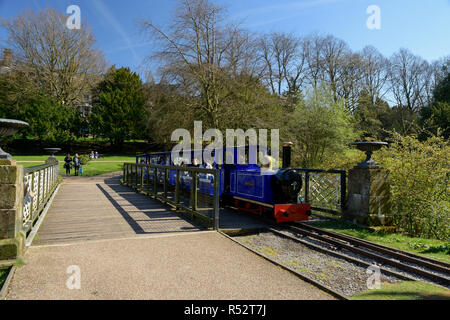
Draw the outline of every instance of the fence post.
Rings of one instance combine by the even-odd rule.
[[[147,171],[147,192],[150,192],[150,180],[151,168],[148,164],[146,165]]]
[[[164,199],[167,199],[167,185],[168,173],[168,169],[164,169]]]
[[[193,211],[195,211],[197,208],[197,172],[192,172],[192,177],[191,196],[191,206]]]
[[[341,173],[341,182],[340,180],[341,188],[341,213],[344,214],[346,206],[346,197],[347,191],[346,182],[347,176],[345,171]]]
[[[43,188],[42,183],[41,170],[39,170],[38,173],[38,194],[37,198],[38,200],[37,205],[37,209],[39,210],[41,206],[42,200],[42,194]]]
[[[309,177],[309,172],[305,172],[305,202],[308,203],[309,203],[309,183],[310,181],[309,182],[310,175]]]
[[[135,173],[134,177],[135,175],[134,181],[134,185],[136,189],[138,185],[138,166],[136,163],[135,168]]]
[[[31,174],[30,191],[33,192],[34,192],[35,184],[34,173]],[[30,216],[33,217],[34,215],[35,210],[34,209],[34,200],[31,201],[30,210]]]
[[[219,170],[216,170],[215,174],[214,175],[214,229],[217,230],[219,229],[219,188],[220,184],[219,183]]]
[[[175,201],[177,205],[180,203],[180,171],[178,168],[176,171],[176,175],[175,192]],[[178,210],[178,205],[177,208]]]
[[[154,193],[154,196],[157,197],[157,193],[158,189],[157,191],[158,174],[158,168],[156,167],[154,167],[154,191],[153,189]]]
[[[140,184],[142,191],[144,188],[144,166],[141,166],[141,171]]]

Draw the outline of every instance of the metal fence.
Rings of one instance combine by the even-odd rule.
[[[346,171],[340,170],[328,170],[330,171],[315,169],[310,169],[299,168],[294,169],[301,172],[305,181],[304,192],[304,202],[310,202],[313,210],[325,212],[333,214],[341,215],[345,209],[346,199],[346,194],[347,176]]]
[[[33,226],[40,216],[47,203],[58,185],[59,165],[56,163],[24,168],[24,183],[23,218],[22,225],[23,223],[23,231],[27,234],[30,232]]]
[[[123,183],[158,200],[172,205],[181,210],[191,214],[191,218],[198,218],[209,226],[217,230],[219,226],[219,170],[190,167],[167,166],[152,164],[143,164],[125,163],[123,170]],[[214,192],[211,196],[212,203],[210,208],[199,208],[199,175],[212,175],[213,179]],[[188,194],[188,201],[184,201],[186,193]],[[184,182],[189,181],[188,185]]]

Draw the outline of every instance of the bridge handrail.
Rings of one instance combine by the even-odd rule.
[[[203,168],[191,167],[171,166],[152,164],[146,164],[124,163],[123,176],[123,183],[136,189],[136,190],[145,192],[151,196],[163,202],[171,204],[178,208],[188,212],[195,216],[207,221],[217,230],[219,227],[219,182],[220,170]],[[198,174],[201,173],[210,174],[214,176],[214,217],[205,216],[197,210],[198,198],[198,185],[197,183],[199,179]],[[181,176],[181,172],[188,172],[192,174],[192,183],[190,199],[190,206],[185,206],[180,202]],[[158,171],[162,169],[164,173],[163,182],[163,191],[162,196],[158,194],[158,189],[159,179],[153,179],[153,191],[150,190],[150,174],[145,178],[144,170],[153,169],[154,177],[158,177]],[[168,198],[167,190],[168,188],[168,174],[169,170],[176,170],[175,191],[175,199],[173,200]]]
[[[26,234],[30,232],[33,226],[38,219],[59,183],[59,163],[52,163],[29,167],[24,168],[24,188],[22,214],[22,224],[23,230]]]

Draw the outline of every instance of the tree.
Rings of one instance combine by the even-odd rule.
[[[436,86],[433,92],[432,103],[423,108],[420,113],[422,126],[425,128],[426,132],[419,137],[424,139],[432,134],[435,135],[442,135],[446,139],[448,139],[450,135],[450,71],[446,77],[441,80]]]
[[[1,19],[1,24],[6,30],[9,36],[9,42],[20,65],[21,70],[25,75],[27,80],[34,82],[58,103],[65,106],[75,106],[82,94],[91,89],[104,69],[104,60],[102,54],[94,49],[95,39],[85,22],[80,29],[69,30],[66,26],[66,16],[48,7],[36,14],[31,11],[27,11],[10,20]]]
[[[284,90],[290,93],[297,92],[301,87],[303,80],[303,75],[305,64],[305,57],[304,52],[301,48],[302,40],[292,34],[280,33],[272,33],[260,37],[258,45],[259,49],[259,54],[264,64],[264,77],[269,85],[273,93],[280,96]]]
[[[361,72],[362,70],[361,83],[362,89],[366,91],[373,103],[378,99],[383,99],[387,91],[386,85],[388,80],[388,71],[389,61],[380,53],[372,46],[367,46],[361,51],[360,55],[362,60]]]
[[[344,74],[343,67],[345,66],[345,62],[350,57],[350,50],[346,42],[331,35],[328,35],[322,39],[321,54],[322,68],[324,72],[324,80],[330,88],[332,92],[334,101],[338,101],[338,86],[341,81],[342,83],[343,72]]]
[[[145,102],[142,83],[139,77],[136,73],[132,73],[129,68],[124,68],[116,69],[113,66],[108,72],[104,80],[100,82],[94,91],[94,99],[91,117],[90,118],[92,128],[95,135],[102,137],[108,138],[112,144],[118,146],[122,145],[125,140],[130,139],[142,138],[144,127],[142,119],[144,114],[144,106]]]
[[[29,136],[33,136],[46,143],[55,143],[60,144],[72,140],[72,123],[77,116],[77,111],[73,108],[59,105],[54,99],[47,97],[44,93],[27,99],[19,110],[17,118],[29,123],[29,127],[24,129],[23,133]]]
[[[419,131],[419,118],[418,113],[410,109],[408,106],[399,106],[395,106],[391,108],[390,125],[389,127],[391,131],[394,131],[404,136],[415,134]]]
[[[450,104],[450,71],[449,71],[446,77],[441,80],[436,86],[434,89],[433,94],[433,103],[441,102],[448,103]]]
[[[334,96],[336,100],[336,98],[343,98],[345,103],[346,107],[350,113],[354,113],[360,95],[361,89],[362,58],[359,54],[355,53],[348,53],[341,58],[340,67],[340,74],[337,82],[335,85],[336,92]]]
[[[294,142],[297,157],[296,161],[301,167],[313,168],[321,165],[327,156],[344,151],[350,142],[354,141],[357,136],[353,127],[353,120],[351,115],[349,115],[344,104],[343,99],[335,103],[332,90],[326,87],[321,87],[309,94],[305,100],[298,103],[294,112],[288,120],[287,131],[283,133]]]
[[[360,96],[358,102],[354,115],[355,115],[356,127],[361,133],[361,138],[374,138],[381,141],[388,137],[387,131],[392,130],[392,112],[387,102],[379,98],[378,97],[374,103],[373,100],[372,93],[365,91],[363,91]]]
[[[166,79],[183,83],[190,92],[200,98],[200,103],[191,106],[199,110],[207,124],[215,128],[219,128],[218,114],[223,100],[229,95],[223,86],[223,81],[226,76],[220,66],[220,55],[225,49],[224,26],[219,24],[223,17],[223,9],[206,0],[200,0],[190,1],[186,0],[179,3],[172,24],[164,30],[149,21],[142,21],[143,30],[160,43],[160,50],[151,57],[160,60],[162,64],[161,69]]]
[[[400,51],[392,56],[390,63],[389,78],[392,92],[396,100],[398,106],[405,106],[413,111],[418,112],[420,108],[426,105],[426,99],[425,90],[429,76],[429,66],[427,62],[420,57],[412,54],[411,52],[406,49],[400,49]]]
[[[29,137],[37,138],[45,143],[64,143],[72,139],[72,135],[77,129],[75,125],[80,116],[75,108],[67,106],[61,106],[54,98],[50,96],[35,83],[26,79],[26,74],[19,65],[7,72],[0,74],[0,117],[11,118],[28,122],[30,126],[20,131],[22,134]]]
[[[187,106],[192,104],[192,98],[183,94],[177,85],[171,85],[167,83],[144,83],[145,111],[144,122],[147,135],[152,137],[157,142],[167,147],[172,146],[171,138],[172,132],[179,128],[191,128],[195,119],[193,114]]]

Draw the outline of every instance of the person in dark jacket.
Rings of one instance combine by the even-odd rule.
[[[70,155],[71,154],[67,154],[65,158],[64,159],[64,163],[65,161],[64,167],[66,170],[66,176],[70,176],[70,171],[72,167],[72,161],[73,161]]]
[[[75,172],[75,176],[78,176],[79,175],[79,171],[82,163],[81,164],[81,160],[78,155],[79,154],[75,154],[75,158],[74,156],[73,160]]]

